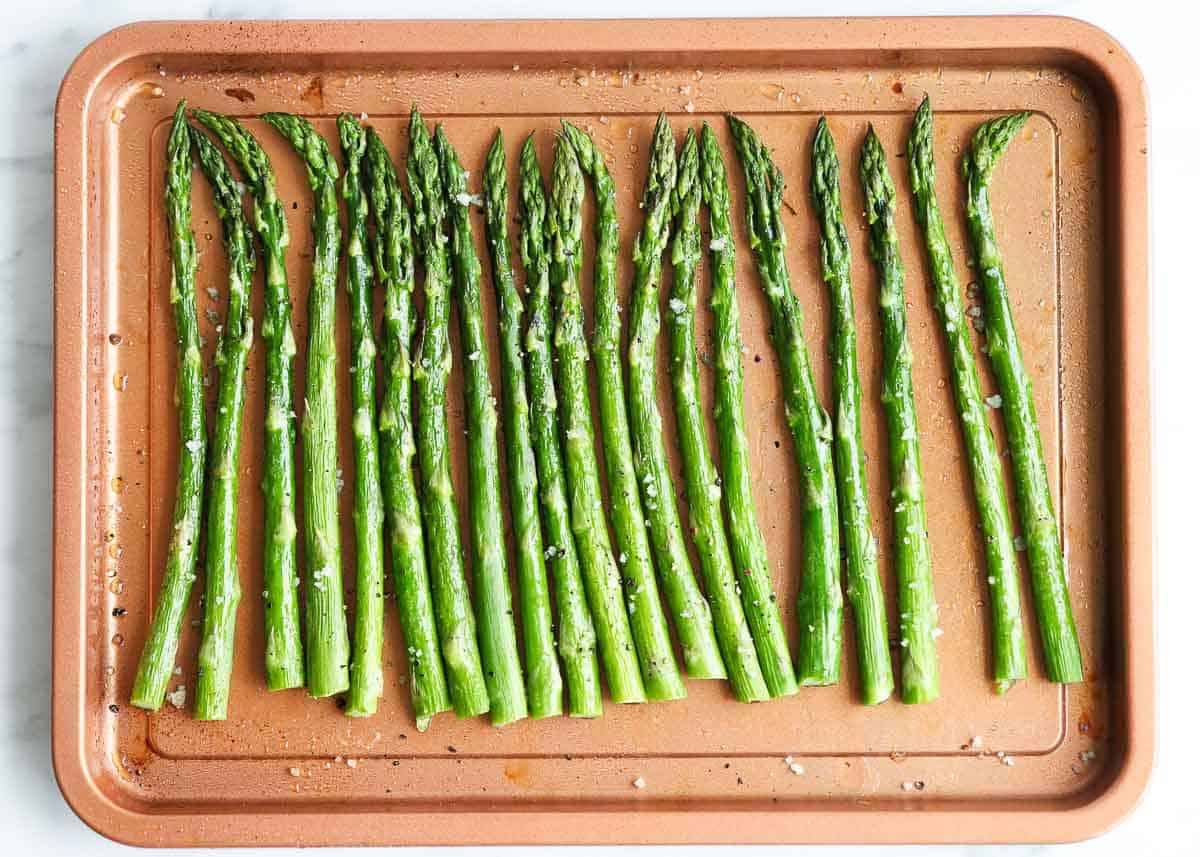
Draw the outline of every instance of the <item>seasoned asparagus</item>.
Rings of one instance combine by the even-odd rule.
[[[729,548],[737,571],[745,613],[750,626],[763,676],[772,697],[795,694],[797,687],[788,642],[772,581],[765,541],[756,515],[743,406],[743,375],[739,309],[736,294],[735,245],[728,179],[717,136],[705,122],[700,135],[700,168],[702,196],[709,211],[712,290],[710,301],[714,319],[714,363],[715,371],[714,412],[721,469],[720,475],[729,534]]]
[[[936,646],[937,608],[934,594],[920,458],[919,435],[912,374],[912,355],[907,332],[903,269],[895,220],[895,189],[887,167],[887,155],[873,128],[868,127],[859,165],[866,204],[866,218],[870,228],[870,253],[880,278],[880,312],[883,344],[881,397],[887,421],[895,540],[894,546],[900,622],[901,658],[901,699],[907,703],[931,701],[938,695],[938,670]]]
[[[771,696],[759,664],[754,642],[740,601],[741,587],[729,553],[721,510],[721,484],[709,454],[704,420],[699,398],[699,376],[695,336],[696,297],[695,278],[701,255],[698,216],[701,196],[698,147],[695,133],[689,128],[684,143],[670,200],[676,224],[671,259],[674,269],[674,280],[669,303],[670,367],[690,523],[715,620],[718,641],[735,697],[744,702],[764,700]],[[674,142],[668,129],[667,145],[674,156]],[[652,156],[652,173],[656,158],[663,150],[656,147]],[[657,313],[657,298],[653,293],[649,297]],[[644,324],[636,328],[639,335],[650,328]],[[653,280],[644,287],[655,293]]]
[[[511,263],[508,230],[508,175],[502,134],[498,132],[486,160],[484,187],[487,234],[498,306],[504,433],[510,502],[517,561],[517,580],[522,626],[527,699],[530,715],[538,719],[562,714],[562,678],[556,654],[545,553],[538,508],[538,481],[530,428],[529,406],[522,357],[523,302],[517,287]]]
[[[366,148],[370,198],[375,224],[373,255],[376,278],[385,293],[382,345],[383,382],[378,416],[383,497],[395,592],[406,649],[409,690],[417,729],[424,732],[435,715],[450,708],[450,700],[438,645],[413,464],[416,453],[413,431],[411,391],[412,364],[411,345],[417,317],[413,302],[415,276],[410,216],[392,159],[379,135],[368,126]]]
[[[585,338],[578,275],[581,252],[583,177],[576,153],[568,140],[560,137],[556,148],[548,222],[551,246],[550,275],[556,305],[554,339],[563,447],[571,507],[572,528],[580,559],[587,598],[593,619],[611,696],[618,703],[645,702],[646,696],[622,595],[621,582],[608,534],[595,455],[587,372],[588,351]]]
[[[951,358],[952,385],[959,414],[984,541],[988,580],[991,594],[993,677],[998,694],[1027,675],[1017,563],[1001,463],[986,416],[970,335],[948,241],[935,194],[935,165],[933,155],[933,123],[931,106],[927,97],[918,109],[908,140],[909,173],[914,197],[916,217],[923,230],[935,302]]]
[[[255,138],[235,119],[197,109],[192,115],[219,139],[239,168],[255,202],[252,223],[260,238],[264,260],[264,310],[261,333],[265,349],[265,417],[262,490],[264,495],[263,572],[266,683],[269,690],[296,688],[306,684],[298,594],[297,531],[294,503],[295,485],[294,458],[295,436],[292,391],[292,362],[296,349],[291,320],[291,295],[288,287],[285,257],[290,238],[284,207],[277,194],[270,160]]]
[[[803,565],[797,609],[800,637],[796,676],[802,685],[835,684],[840,674],[842,615],[842,594],[839,581],[838,520],[830,418],[818,401],[803,331],[803,310],[791,287],[785,252],[786,242],[780,210],[783,196],[783,177],[763,143],[746,123],[731,114],[728,120],[747,183],[747,227],[762,287],[768,301],[772,320],[771,335],[783,378],[785,414],[792,436],[803,484]]]
[[[132,705],[156,711],[162,705],[174,668],[175,657],[193,583],[200,536],[200,525],[207,441],[204,413],[203,372],[195,298],[196,246],[191,227],[191,143],[186,116],[186,103],[181,100],[177,106],[167,146],[166,200],[172,270],[170,299],[174,309],[178,349],[176,387],[180,445],[173,526],[164,574],[149,633],[144,644],[131,695]]]
[[[374,715],[383,687],[383,659],[384,585],[383,540],[384,518],[380,474],[379,440],[376,420],[375,360],[376,350],[373,327],[374,287],[367,230],[369,210],[362,171],[367,139],[362,126],[356,117],[343,112],[336,120],[346,169],[341,189],[347,212],[346,285],[350,310],[350,330],[352,430],[355,463],[354,482],[354,514],[356,557],[355,615],[350,667],[350,685],[345,712],[349,717]]]
[[[250,311],[249,294],[255,264],[252,234],[243,214],[242,194],[216,145],[198,129],[191,128],[192,141],[202,170],[208,180],[222,228],[228,267],[228,307],[215,359],[220,374],[207,490],[205,580],[205,605],[193,716],[200,720],[220,720],[226,718],[233,661],[237,609],[241,596],[237,548],[239,457],[246,368],[253,339],[253,322]]]
[[[305,615],[307,689],[313,697],[330,696],[348,689],[350,652],[343,594],[338,506],[338,491],[335,308],[341,236],[336,185],[339,170],[325,140],[306,119],[290,114],[268,113],[262,116],[290,143],[302,159],[314,198],[312,225],[314,240],[312,276],[308,302],[308,329],[305,411],[301,427],[303,470],[305,554],[309,569]]]
[[[555,582],[555,604],[558,621],[558,650],[565,672],[568,712],[574,717],[595,717],[601,714],[602,706],[596,636],[588,609],[567,501],[567,488],[559,442],[559,431],[551,349],[552,330],[547,225],[547,202],[532,135],[523,144],[520,167],[521,255],[530,289],[525,344],[526,366],[529,388],[531,438],[536,464],[548,563]]]
[[[600,151],[585,132],[564,121],[564,135],[573,145],[583,170],[591,176],[596,199],[594,285],[594,328],[591,351],[596,371],[604,460],[608,477],[611,519],[619,553],[625,557],[621,567],[629,607],[630,621],[648,698],[654,700],[680,698],[686,695],[675,659],[655,576],[633,461],[621,359],[621,317],[616,283],[619,242],[615,187]],[[708,608],[694,580],[668,565],[660,571],[671,605],[688,673],[694,677],[720,677],[724,674]]]
[[[487,338],[482,315],[481,268],[475,249],[469,214],[472,199],[467,189],[467,175],[442,126],[438,125],[433,143],[438,154],[450,213],[450,254],[456,287],[462,346],[465,355],[464,388],[468,465],[469,509],[473,550],[473,590],[479,642],[493,725],[502,726],[528,716],[527,705],[508,575],[501,493],[497,411],[490,380]]]
[[[419,360],[413,371],[416,390],[417,444],[421,482],[421,503],[437,627],[453,708],[459,717],[475,716],[489,711],[488,689],[484,679],[459,538],[457,505],[454,495],[449,456],[446,408],[447,386],[452,360],[449,337],[450,311],[450,262],[444,225],[446,201],[438,157],[423,119],[414,107],[410,122],[408,173],[413,202],[413,224],[425,270],[425,319],[418,348]]]
[[[1009,442],[1020,519],[1028,553],[1035,607],[1049,679],[1055,682],[1070,683],[1083,681],[1082,657],[1070,601],[1064,556],[1047,475],[1031,381],[1023,362],[1003,270],[988,192],[992,172],[1004,151],[1031,114],[1016,113],[984,122],[976,131],[961,164],[966,190],[966,216],[983,297],[987,353],[1000,391],[1002,416]]]
[[[833,443],[848,596],[855,619],[862,701],[872,705],[887,699],[893,689],[885,604],[878,569],[877,546],[870,524],[864,452],[861,436],[861,390],[858,371],[853,299],[850,277],[850,249],[841,209],[838,157],[824,116],[818,122],[813,145],[811,195],[819,219],[822,277],[830,289],[832,309],[832,346],[836,407]],[[932,580],[928,573],[919,580],[899,580],[902,591],[914,582],[920,589],[916,595],[918,602],[932,601]]]

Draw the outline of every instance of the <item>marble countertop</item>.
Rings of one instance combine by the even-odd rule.
[[[0,11],[0,112],[8,117],[0,134],[0,339],[0,635],[8,647],[0,659],[0,758],[8,759],[8,772],[0,781],[0,826],[11,854],[51,847],[56,854],[113,854],[132,850],[100,838],[77,819],[59,796],[49,758],[51,425],[53,105],[59,81],[75,54],[97,36],[122,23],[151,18],[326,17],[392,17],[403,12],[401,5],[375,0],[273,2],[269,0],[177,0],[171,4],[126,0],[98,3],[75,0],[11,0]],[[1016,857],[1046,853],[1164,857],[1197,853],[1200,823],[1193,769],[1198,756],[1187,737],[1200,702],[1200,684],[1184,677],[1195,672],[1195,641],[1184,636],[1187,606],[1200,597],[1195,551],[1186,551],[1183,533],[1195,530],[1191,487],[1200,475],[1194,441],[1197,291],[1194,276],[1156,276],[1154,340],[1157,390],[1172,393],[1159,396],[1155,433],[1158,460],[1170,463],[1158,473],[1157,489],[1160,676],[1180,676],[1180,681],[1161,681],[1159,750],[1155,775],[1143,805],[1118,829],[1092,842],[1060,847],[946,847],[937,854]],[[1153,129],[1152,191],[1157,272],[1183,271],[1185,251],[1196,243],[1184,233],[1200,188],[1200,163],[1192,149],[1200,135],[1200,111],[1196,103],[1200,72],[1187,61],[1200,13],[1173,9],[1169,21],[1150,4],[1113,0],[1045,2],[909,0],[904,13],[1034,12],[1073,15],[1101,25],[1126,45],[1143,68],[1151,94]],[[898,10],[894,2],[783,0],[748,0],[733,10],[742,15],[884,14]],[[710,0],[666,0],[650,5],[636,0],[611,0],[582,10],[613,17],[726,15],[732,7]],[[463,17],[563,17],[569,5],[545,0],[480,0],[461,6]],[[931,848],[810,848],[806,854],[857,857],[880,854],[927,853]],[[436,11],[454,18],[446,6]]]

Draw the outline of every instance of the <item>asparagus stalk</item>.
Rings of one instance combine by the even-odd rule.
[[[176,109],[168,144],[165,202],[167,211],[172,265],[171,302],[174,308],[178,348],[176,388],[180,445],[173,525],[165,571],[148,636],[144,644],[131,695],[132,705],[154,711],[161,707],[174,667],[174,661],[196,570],[207,442],[204,415],[203,373],[195,299],[196,246],[191,227],[191,145],[185,111],[187,105],[181,100]]]
[[[728,119],[745,176],[747,189],[747,227],[762,287],[768,301],[772,320],[771,335],[783,378],[785,412],[803,481],[803,566],[797,608],[800,639],[796,675],[802,686],[836,683],[840,670],[842,615],[842,596],[839,580],[838,520],[830,418],[818,401],[803,331],[803,310],[791,287],[785,252],[786,242],[781,215],[783,177],[763,143],[746,123],[731,114]]]
[[[866,204],[866,216],[870,229],[870,254],[880,277],[880,310],[883,344],[881,397],[888,427],[899,610],[901,649],[901,698],[906,703],[930,701],[938,694],[938,669],[936,648],[937,620],[921,470],[918,426],[912,374],[912,354],[908,338],[904,288],[904,273],[895,221],[895,189],[887,167],[887,155],[873,128],[869,126],[862,150],[860,173]]]
[[[619,241],[615,187],[599,150],[585,132],[564,121],[564,135],[573,144],[582,168],[591,176],[596,199],[594,285],[594,328],[591,352],[596,369],[604,458],[608,479],[612,522],[619,552],[626,558],[622,566],[632,630],[648,698],[655,700],[681,698],[687,694],[677,667],[653,569],[650,546],[634,466],[621,359],[621,323],[616,281]],[[708,607],[693,578],[679,572],[678,566],[658,564],[683,651],[685,668],[692,677],[722,677],[724,673]]]
[[[988,193],[992,173],[1003,152],[1031,114],[1024,112],[997,118],[981,124],[962,160],[962,175],[967,188],[966,214],[984,301],[986,333],[986,348],[1002,399],[1001,412],[1008,437],[1017,496],[1017,506],[1028,551],[1034,600],[1048,676],[1053,682],[1072,683],[1083,680],[1082,657],[1070,602],[1064,558],[1047,475],[1031,381],[1025,370],[1006,285]]]
[[[237,606],[241,599],[237,549],[238,521],[238,476],[242,415],[245,397],[245,372],[254,334],[248,294],[255,265],[252,234],[243,214],[241,190],[235,183],[217,146],[196,128],[189,129],[202,171],[208,180],[223,229],[223,241],[228,263],[228,307],[215,359],[220,374],[207,495],[205,578],[205,606],[194,712],[198,720],[226,719],[233,661]]]
[[[549,230],[551,245],[550,278],[554,286],[556,321],[554,337],[562,435],[571,508],[572,528],[581,564],[587,598],[593,619],[611,696],[618,703],[642,702],[647,699],[623,601],[619,572],[612,553],[604,511],[595,452],[587,373],[588,350],[585,338],[578,275],[581,253],[583,175],[572,145],[563,137],[557,142],[553,173]]]
[[[339,170],[327,144],[307,120],[291,114],[267,113],[261,117],[279,131],[302,159],[314,198],[312,228],[314,237],[313,270],[308,303],[307,378],[301,436],[303,455],[304,527],[306,560],[310,568],[305,614],[307,688],[312,697],[325,697],[348,690],[350,653],[343,592],[338,507],[337,422],[335,317],[338,264],[341,237],[336,184]]]
[[[465,355],[464,380],[471,532],[473,547],[474,597],[479,643],[490,702],[492,724],[499,727],[524,718],[528,713],[509,584],[500,481],[500,457],[497,438],[498,416],[490,379],[487,337],[484,326],[480,283],[482,271],[475,249],[469,215],[472,198],[467,189],[467,175],[440,124],[435,131],[434,145],[438,154],[450,213],[450,253],[457,294],[462,347]]]
[[[265,382],[266,416],[264,434],[262,491],[264,496],[263,571],[266,682],[269,690],[296,688],[305,685],[304,656],[301,634],[296,543],[293,403],[292,396],[292,360],[297,350],[291,326],[291,297],[287,281],[285,257],[290,238],[284,207],[277,195],[273,171],[268,157],[255,138],[235,119],[197,109],[192,115],[218,138],[238,166],[255,202],[252,223],[260,238],[264,260],[264,310],[261,333],[265,348]]]
[[[413,464],[416,453],[412,421],[411,382],[412,372],[411,345],[416,319],[414,303],[415,277],[410,217],[393,161],[378,134],[368,126],[366,148],[370,197],[376,226],[373,253],[376,280],[382,285],[385,296],[382,345],[383,381],[379,412],[380,461],[387,533],[391,552],[394,587],[406,649],[409,689],[417,730],[424,731],[435,715],[451,707],[438,643]]]
[[[668,314],[671,376],[690,521],[723,656],[735,697],[744,702],[764,700],[771,696],[759,664],[754,643],[739,597],[743,593],[730,556],[721,511],[721,484],[709,454],[704,421],[699,398],[699,374],[695,339],[696,273],[701,257],[698,217],[701,196],[697,138],[690,128],[684,142],[670,202],[676,219],[671,261],[675,269]],[[673,138],[667,129],[666,149],[654,148],[651,170],[655,170],[654,159],[661,150],[674,155]],[[647,197],[647,211],[653,214],[654,197]],[[657,299],[652,292],[649,297],[657,314]],[[635,307],[645,299],[635,295]],[[643,324],[636,335],[649,329]]]
[[[453,709],[459,717],[475,716],[489,711],[489,698],[481,664],[475,624],[466,583],[450,465],[446,411],[447,384],[452,362],[449,335],[450,313],[450,263],[444,227],[446,204],[438,157],[423,119],[414,107],[410,122],[408,173],[413,202],[413,224],[425,270],[425,319],[418,348],[419,360],[413,371],[416,390],[417,444],[421,482],[421,504],[437,626]]]
[[[558,651],[564,667],[569,714],[576,717],[597,717],[602,710],[596,636],[587,605],[579,558],[572,533],[559,437],[556,396],[550,343],[552,334],[546,200],[542,177],[531,135],[522,148],[520,170],[521,252],[527,280],[531,285],[525,341],[526,368],[529,387],[531,437],[536,464],[549,566],[555,582],[555,606],[558,619]]]
[[[876,704],[888,698],[893,688],[885,603],[878,570],[877,545],[870,524],[865,467],[865,454],[861,437],[861,391],[858,370],[853,298],[850,277],[850,249],[841,209],[838,157],[824,116],[819,119],[813,144],[811,196],[819,219],[822,277],[830,288],[833,329],[831,349],[833,358],[836,407],[833,444],[842,539],[846,568],[847,592],[855,618],[862,701],[867,704]],[[914,592],[920,603],[932,602],[932,580],[928,574],[919,581],[900,579],[902,591],[915,583]]]
[[[743,375],[739,309],[736,295],[735,248],[728,181],[720,146],[712,129],[705,122],[700,135],[700,169],[702,194],[709,211],[712,290],[710,301],[714,317],[714,359],[715,371],[714,411],[730,550],[738,575],[742,601],[768,691],[772,697],[795,694],[797,687],[788,641],[773,586],[765,541],[756,516],[743,407]]]
[[[516,548],[517,574],[529,712],[536,719],[562,714],[562,678],[556,654],[544,545],[538,510],[538,479],[531,435],[529,407],[522,357],[522,329],[524,308],[512,269],[508,231],[508,177],[502,133],[498,132],[487,157],[484,179],[487,233],[498,305],[504,431],[510,504]]]
[[[341,189],[347,212],[346,283],[350,312],[352,434],[355,460],[354,489],[354,514],[356,557],[356,605],[350,667],[350,685],[345,712],[349,717],[374,715],[383,687],[383,650],[384,594],[383,539],[384,517],[380,475],[379,440],[376,422],[375,362],[376,350],[373,327],[374,286],[367,230],[369,207],[362,173],[367,139],[360,121],[345,112],[336,119],[346,168]]]
[[[936,306],[951,356],[952,384],[969,462],[984,541],[988,581],[991,593],[993,676],[997,693],[1003,693],[1016,681],[1026,677],[1026,663],[1016,554],[1008,514],[1008,505],[1000,458],[986,417],[980,381],[949,244],[935,194],[935,165],[933,155],[933,124],[931,107],[927,97],[918,109],[908,140],[909,171],[915,203],[915,215],[923,230]]]

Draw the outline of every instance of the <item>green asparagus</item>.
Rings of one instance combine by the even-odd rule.
[[[487,233],[498,305],[504,432],[510,503],[516,547],[517,575],[529,712],[536,719],[562,714],[562,678],[555,650],[552,616],[543,541],[538,508],[538,481],[530,429],[529,407],[522,357],[522,328],[524,308],[512,269],[508,231],[508,180],[503,135],[498,132],[487,157],[484,179]]]
[[[314,198],[312,225],[314,240],[312,275],[308,304],[308,331],[305,409],[302,426],[305,555],[309,570],[305,616],[307,689],[312,697],[325,697],[348,690],[350,653],[343,595],[338,507],[337,422],[335,316],[337,279],[341,237],[336,184],[339,170],[326,142],[307,120],[291,114],[269,113],[262,116],[290,143],[302,159]]]
[[[1008,505],[1000,458],[985,413],[981,386],[948,239],[935,194],[935,165],[933,155],[933,118],[928,97],[918,109],[908,140],[909,173],[915,202],[915,215],[923,230],[933,284],[935,302],[950,353],[954,396],[959,413],[984,540],[988,580],[991,592],[993,677],[997,693],[1002,693],[1027,675],[1016,553],[1009,520]]]
[[[892,693],[893,681],[888,643],[887,616],[878,568],[877,546],[870,524],[865,466],[865,453],[861,437],[861,391],[858,371],[853,299],[850,277],[850,249],[841,208],[838,159],[832,136],[823,115],[818,122],[813,145],[811,195],[819,220],[822,277],[830,289],[832,308],[832,346],[836,407],[833,443],[842,540],[845,557],[847,592],[854,613],[862,699],[867,705],[882,702]],[[919,581],[900,580],[901,590],[916,582],[920,595],[932,602],[931,579],[927,575]]]
[[[345,712],[349,717],[374,715],[383,687],[383,624],[384,620],[383,503],[380,482],[379,438],[376,423],[375,359],[376,347],[373,328],[374,288],[367,230],[369,210],[362,172],[367,138],[358,119],[344,112],[337,119],[340,141],[346,168],[341,189],[347,213],[346,282],[350,311],[352,433],[355,462],[354,485],[354,514],[356,557],[355,615],[350,667],[350,685]]]
[[[548,561],[554,580],[558,635],[558,652],[564,666],[568,712],[574,717],[595,717],[601,714],[602,706],[595,631],[590,617],[567,502],[567,489],[560,450],[557,404],[550,347],[552,332],[547,226],[547,206],[542,178],[531,134],[522,148],[520,189],[521,213],[521,254],[527,280],[531,285],[525,341],[526,368],[529,387],[531,437],[536,464]]]
[[[220,373],[206,506],[205,605],[194,710],[198,720],[221,720],[226,718],[233,662],[237,607],[241,599],[237,550],[239,457],[247,362],[253,339],[253,326],[248,295],[255,266],[253,236],[244,218],[241,189],[236,185],[218,148],[206,135],[192,127],[192,140],[202,170],[210,184],[217,212],[221,220],[228,267],[228,307],[215,358]]]
[[[412,422],[411,381],[411,346],[416,317],[413,299],[415,276],[410,216],[392,159],[378,134],[368,126],[366,150],[370,196],[375,225],[373,252],[376,280],[381,284],[385,297],[382,345],[383,381],[378,419],[383,496],[395,591],[406,650],[409,689],[417,730],[424,731],[435,715],[450,708],[450,700],[438,645],[413,464],[416,452]]]
[[[648,698],[655,700],[681,698],[687,694],[675,662],[671,640],[660,600],[633,461],[621,359],[621,323],[616,281],[619,241],[615,187],[600,151],[585,132],[564,121],[564,135],[573,144],[582,168],[591,176],[596,197],[594,285],[594,328],[591,351],[596,370],[604,458],[609,483],[610,513],[619,553],[625,557],[622,566],[632,630]],[[724,673],[707,604],[691,576],[679,574],[675,566],[660,566],[662,579],[674,617],[688,673],[694,677],[722,677]]]
[[[291,295],[288,287],[285,257],[290,238],[284,207],[276,192],[275,179],[268,156],[256,140],[236,119],[199,110],[192,115],[215,134],[238,166],[254,200],[253,225],[259,236],[264,258],[264,310],[261,333],[265,348],[265,392],[267,416],[265,421],[262,488],[264,496],[263,564],[266,684],[269,690],[296,688],[305,685],[304,656],[301,633],[296,544],[293,402],[292,395],[292,362],[296,349],[291,320]]]
[[[1034,600],[1048,676],[1053,682],[1072,683],[1083,681],[1082,657],[1070,601],[1063,553],[1047,475],[1031,381],[1024,366],[1004,275],[988,192],[992,173],[1003,152],[1031,114],[1017,113],[987,121],[978,128],[962,161],[962,176],[967,189],[966,216],[983,297],[987,353],[1001,394],[1001,412],[1007,433],[1017,496],[1017,506],[1028,552]]]
[[[702,197],[709,210],[711,271],[713,284],[710,302],[714,317],[714,364],[716,371],[714,399],[714,412],[731,555],[738,573],[743,605],[762,670],[771,697],[796,694],[797,686],[787,638],[772,581],[766,546],[756,514],[743,409],[743,375],[739,312],[736,293],[735,246],[728,181],[720,146],[712,129],[705,122],[700,135],[700,168]]]
[[[481,268],[475,249],[469,215],[472,198],[467,190],[466,173],[440,124],[435,131],[434,145],[438,154],[450,215],[450,254],[456,287],[462,348],[465,355],[464,390],[468,458],[469,514],[472,535],[475,609],[482,661],[490,699],[493,725],[501,726],[528,716],[508,575],[500,483],[500,459],[497,436],[498,417],[490,380],[487,338],[483,321],[480,285]]]
[[[447,387],[452,361],[449,336],[450,314],[450,262],[445,231],[446,202],[438,157],[424,121],[414,107],[410,121],[408,173],[413,202],[413,224],[425,270],[425,318],[418,348],[419,360],[413,370],[422,511],[436,621],[453,709],[459,717],[472,717],[489,711],[489,701],[466,581],[458,525],[458,511],[452,483],[446,410]]]
[[[587,367],[588,356],[578,278],[581,255],[583,173],[571,143],[562,137],[556,145],[549,219],[550,252],[550,278],[554,288],[556,319],[554,338],[562,436],[571,507],[572,528],[581,564],[587,598],[593,619],[611,696],[618,703],[645,702],[646,696],[622,595],[621,582],[608,534],[595,455]]]
[[[862,150],[860,172],[866,204],[866,217],[870,230],[870,253],[880,278],[880,311],[883,344],[881,397],[887,421],[890,461],[901,646],[901,698],[906,703],[930,701],[938,694],[938,671],[936,645],[937,607],[934,594],[921,468],[917,412],[913,389],[912,366],[913,359],[907,333],[903,269],[895,220],[895,189],[887,167],[887,155],[873,128],[869,126]]]
[[[207,441],[204,414],[203,372],[195,298],[196,246],[191,227],[191,144],[183,100],[177,106],[167,146],[166,204],[172,265],[170,300],[174,308],[178,350],[176,388],[180,446],[173,524],[165,571],[151,625],[138,666],[131,697],[132,705],[151,710],[161,708],[174,668],[175,657],[193,583],[200,536],[200,525]]]
[[[803,567],[797,609],[800,637],[796,676],[803,686],[836,683],[840,673],[842,618],[842,595],[838,577],[839,563],[838,520],[830,419],[818,400],[803,332],[803,310],[791,287],[785,252],[786,242],[781,215],[783,177],[763,143],[746,123],[731,114],[728,120],[747,183],[747,227],[762,287],[768,301],[772,320],[771,335],[782,373],[785,412],[800,468],[803,487]]]
[[[690,128],[684,143],[670,200],[676,223],[671,258],[675,275],[669,303],[670,363],[677,426],[691,526],[726,668],[735,697],[744,702],[764,700],[771,696],[759,664],[754,643],[739,597],[742,590],[731,559],[721,513],[721,485],[707,447],[706,430],[699,398],[699,374],[695,340],[696,274],[701,258],[698,217],[701,195],[697,138]],[[653,302],[653,313],[657,315],[656,279],[639,285],[651,293],[647,299],[635,294],[635,305]],[[673,137],[667,127],[666,146],[652,153],[652,175],[656,169],[655,160],[664,150],[674,155]],[[653,331],[645,322],[647,309],[634,335],[647,337],[640,342],[644,347]],[[645,207],[649,215],[655,215],[657,198],[647,193]],[[658,245],[641,244],[643,252],[657,253]],[[653,357],[653,348],[647,347],[641,353]]]

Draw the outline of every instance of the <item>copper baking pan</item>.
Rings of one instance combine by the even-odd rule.
[[[1147,780],[1153,748],[1146,97],[1138,68],[1111,37],[1077,21],[1048,18],[546,22],[145,23],[114,30],[85,49],[63,80],[56,113],[54,633],[53,760],[63,793],[81,817],[105,836],[139,845],[738,842],[987,842],[1077,840],[1107,829],[1134,806]],[[367,113],[397,153],[405,151],[404,116],[412,102],[445,126],[475,174],[497,126],[513,148],[531,130],[547,155],[558,116],[573,117],[600,138],[617,181],[626,251],[638,219],[635,201],[654,113],[667,109],[678,131],[731,110],[747,116],[773,147],[788,180],[790,260],[823,395],[829,400],[826,294],[819,280],[806,157],[816,115],[826,113],[839,144],[853,249],[875,529],[883,545],[891,542],[878,370],[879,334],[854,164],[868,120],[894,153],[937,586],[942,612],[943,699],[927,706],[858,705],[851,654],[842,684],[752,708],[734,703],[723,685],[692,681],[686,702],[607,708],[603,720],[523,722],[502,730],[444,716],[422,735],[411,724],[395,617],[388,619],[388,689],[377,717],[350,721],[329,701],[264,691],[258,607],[260,496],[251,486],[242,492],[243,599],[230,719],[202,725],[171,706],[152,716],[125,704],[165,552],[176,456],[172,384],[174,360],[161,194],[166,123],[178,98],[248,118],[264,110],[301,111],[334,140],[332,118],[342,110]],[[1031,679],[1001,698],[989,692],[982,558],[963,453],[901,155],[911,113],[927,91],[936,107],[940,189],[962,282],[970,282],[956,156],[981,118],[1018,107],[1035,113],[994,180],[1000,234],[1066,540],[1088,681],[1068,689],[1045,682],[1034,646]],[[746,246],[739,256],[757,498],[784,603],[795,595],[797,494],[764,310]],[[259,124],[292,216],[291,275],[302,342],[310,198],[297,160]],[[207,286],[224,286],[218,224],[202,183],[195,196],[202,310]],[[262,351],[254,352],[242,463],[246,487],[259,481]],[[191,688],[198,631],[185,626],[179,683]]]

